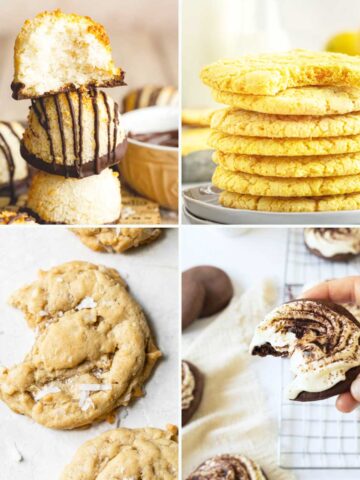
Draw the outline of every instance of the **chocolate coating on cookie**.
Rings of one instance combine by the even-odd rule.
[[[204,386],[204,376],[200,370],[191,362],[183,360],[182,363],[182,426],[185,426],[189,422],[201,403]]]
[[[226,454],[215,456],[210,458],[203,463],[193,472],[185,480],[267,480],[267,478],[261,467],[252,460],[243,455]]]
[[[232,283],[228,275],[222,270],[216,267],[210,266],[197,266],[183,272],[182,277],[182,286],[183,290],[182,303],[183,312],[182,317],[183,328],[185,328],[196,319],[210,316],[220,311],[226,307],[230,301],[233,295],[233,288]]]
[[[334,261],[347,261],[360,254],[360,228],[306,228],[304,231],[304,242],[309,251],[322,258]]]
[[[308,299],[299,299],[284,304],[273,310],[257,328],[250,348],[251,354],[262,356],[270,355],[290,358],[291,368],[294,378],[288,388],[288,399],[303,401],[311,401],[323,399],[348,391],[350,386],[351,382],[360,371],[359,355],[360,351],[360,324],[352,314],[342,306],[328,302]]]

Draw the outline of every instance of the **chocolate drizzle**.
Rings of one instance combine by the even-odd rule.
[[[25,159],[32,164],[36,163],[38,168],[51,173],[63,175],[67,178],[69,177],[81,178],[89,175],[89,165],[92,169],[91,174],[98,174],[104,169],[116,163],[118,163],[119,159],[116,154],[118,149],[117,141],[118,121],[118,105],[114,102],[114,118],[112,119],[111,111],[108,99],[104,92],[100,92],[107,114],[107,154],[100,156],[100,122],[99,99],[97,90],[92,90],[87,93],[90,96],[93,113],[94,123],[94,155],[93,160],[84,164],[83,153],[83,105],[84,97],[81,91],[76,92],[78,100],[78,118],[76,123],[76,118],[74,100],[73,94],[67,92],[63,94],[66,98],[71,119],[72,136],[74,160],[74,165],[69,164],[67,144],[64,125],[64,111],[58,94],[53,96],[58,128],[61,141],[62,163],[57,163],[55,155],[53,134],[46,109],[47,103],[51,97],[45,100],[41,98],[36,101],[32,100],[32,107],[40,125],[46,133],[49,142],[52,161],[51,165],[33,155],[24,148],[21,150],[26,154]],[[113,131],[113,143],[111,140],[111,124],[112,120],[114,124]]]
[[[17,197],[16,193],[15,176],[15,163],[12,152],[10,146],[6,140],[4,135],[0,131],[0,149],[3,153],[6,161],[9,175],[9,186],[10,204],[12,205],[16,203]],[[20,136],[16,132],[10,122],[1,122],[1,124],[7,127],[13,136],[15,136],[18,141],[20,141]]]
[[[58,96],[53,96],[56,109],[57,115],[58,126],[60,134],[61,139],[61,143],[63,162],[65,169],[65,175],[66,179],[68,177],[67,168],[67,162],[66,143],[65,138],[63,121],[62,112],[59,102]]]
[[[109,161],[110,161],[111,147],[110,125],[111,121],[111,115],[110,108],[108,103],[107,98],[104,92],[101,92],[104,103],[106,108],[107,114],[107,156]]]
[[[93,109],[94,115],[94,136],[95,144],[94,159],[95,173],[98,174],[100,173],[99,156],[99,114],[97,102],[97,94],[98,96],[97,90],[93,90],[90,95],[91,95]]]

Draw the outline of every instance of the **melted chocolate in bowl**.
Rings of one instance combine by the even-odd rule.
[[[128,137],[140,142],[152,144],[161,146],[178,147],[179,143],[178,136],[178,130],[168,130],[170,131],[158,132],[140,133],[134,134],[136,133],[129,132]]]

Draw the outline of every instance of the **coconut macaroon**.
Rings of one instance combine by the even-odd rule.
[[[120,183],[115,172],[110,169],[106,169],[100,174],[81,179],[67,178],[38,171],[33,177],[28,195],[27,207],[36,216],[40,222],[52,224],[56,223],[72,225],[76,224],[87,225],[109,224],[116,223],[120,216],[121,210],[121,202]]]
[[[14,61],[14,79],[12,83],[13,98],[18,99],[35,98],[50,94],[82,88],[124,85],[124,72],[114,65],[109,38],[103,26],[95,22],[91,18],[72,14],[65,14],[59,10],[41,13],[32,20],[26,20],[15,42]]]
[[[33,101],[28,120],[28,124],[23,139],[21,153],[28,163],[38,169],[54,174],[77,178],[100,173],[104,169],[119,162],[126,149],[126,136],[125,131],[121,124],[118,105],[107,95],[101,91],[94,90],[87,92],[80,91],[61,93],[56,95],[38,99]]]
[[[27,166],[20,154],[20,141],[23,134],[24,130],[21,124],[17,122],[10,122],[0,121],[0,195],[4,195],[9,196],[11,204],[15,201],[21,187],[25,186],[28,174]]]

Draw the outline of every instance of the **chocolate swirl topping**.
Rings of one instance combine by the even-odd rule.
[[[40,125],[45,132],[49,143],[51,159],[51,163],[47,163],[33,154],[22,144],[21,153],[28,163],[39,169],[55,174],[78,178],[94,174],[99,174],[102,170],[119,162],[125,150],[126,140],[119,135],[119,107],[114,101],[113,113],[111,111],[108,99],[105,93],[92,90],[87,94],[90,98],[90,103],[93,113],[93,119],[94,144],[93,157],[84,163],[84,93],[80,91],[55,95],[47,98],[40,98],[32,101],[32,108]],[[106,114],[107,150],[105,155],[100,156],[100,112],[99,103],[103,103]],[[59,95],[63,95],[66,100],[71,121],[71,135],[66,135],[64,104]],[[53,101],[56,114],[56,126],[50,122],[47,102]],[[55,154],[54,134],[59,134],[61,143],[61,163],[58,159],[60,155]],[[74,161],[70,162],[68,158],[68,138],[71,138]],[[74,99],[77,99],[78,107],[76,112]]]
[[[17,199],[16,193],[15,176],[15,163],[11,149],[4,135],[0,131],[0,149],[4,155],[8,170],[9,176],[9,185],[10,205],[15,204]],[[1,124],[8,128],[12,135],[15,136],[19,143],[21,139],[12,126],[10,122],[1,121]]]
[[[253,461],[242,455],[231,455],[225,454],[210,458],[203,463],[192,473],[188,476],[186,480],[266,480],[266,476],[258,465]]]
[[[321,392],[330,388],[342,381],[346,380],[346,373],[351,369],[360,366],[360,325],[353,315],[341,306],[326,302],[302,299],[288,302],[273,310],[257,328],[250,349],[252,354],[262,356],[271,355],[291,358],[291,369],[295,377],[289,388],[288,394],[290,399],[296,399],[301,392]]]

